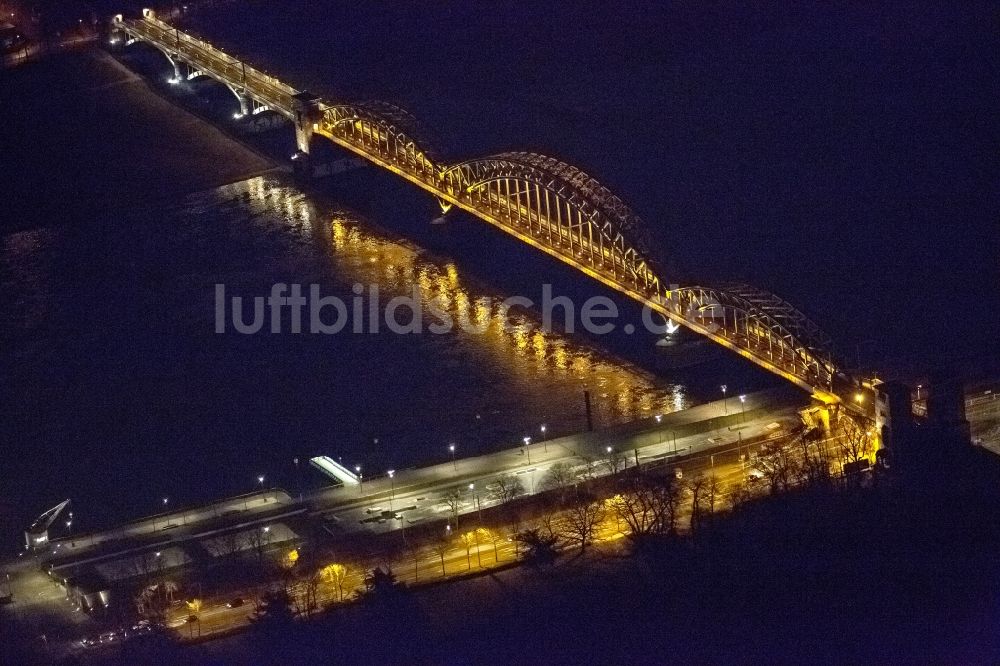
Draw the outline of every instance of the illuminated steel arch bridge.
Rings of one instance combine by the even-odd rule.
[[[454,206],[466,211],[643,304],[667,318],[709,338],[808,391],[826,403],[840,402],[833,387],[838,375],[830,341],[814,323],[784,300],[748,285],[684,286],[668,285],[657,268],[644,238],[642,222],[618,196],[576,167],[553,158],[526,152],[511,152],[449,164],[434,153],[415,119],[397,106],[377,102],[345,104],[328,101],[292,87],[192,35],[178,30],[145,9],[141,20],[116,17],[114,27],[126,34],[129,41],[145,41],[163,52],[175,67],[175,79],[182,79],[181,64],[200,75],[208,75],[229,87],[240,101],[242,114],[271,110],[294,122],[299,154],[308,154],[312,136],[322,136],[347,150],[410,181],[435,196],[445,211]]]

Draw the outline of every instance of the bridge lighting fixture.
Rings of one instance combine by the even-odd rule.
[[[859,392],[855,394],[855,400],[858,404],[862,404],[864,401],[864,397],[863,393]]]
[[[243,118],[245,114],[244,114],[240,112],[236,112],[237,113],[234,113],[233,117],[236,121]]]
[[[177,85],[180,83],[180,79],[176,77],[171,77],[166,81],[171,85]]]

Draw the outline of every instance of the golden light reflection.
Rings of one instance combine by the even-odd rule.
[[[534,314],[516,306],[507,311],[500,305],[506,295],[488,294],[484,288],[465,279],[453,261],[438,262],[424,257],[419,249],[403,240],[391,238],[371,229],[350,212],[338,211],[327,218],[329,243],[339,275],[361,285],[377,284],[383,299],[410,294],[415,289],[423,307],[425,323],[434,323],[437,318],[431,313],[438,310],[452,319],[454,333],[476,342],[529,384],[542,380],[567,380],[578,385],[581,392],[589,388],[597,414],[618,421],[648,416],[650,412],[664,413],[687,406],[683,390],[676,387],[659,387],[652,375],[626,362],[603,354],[580,343],[578,339],[556,332],[545,332]],[[300,192],[265,178],[255,178],[243,183],[243,195],[266,208],[279,211],[291,224],[303,231],[315,227],[316,212],[311,202]]]
[[[354,270],[348,276],[356,282],[378,282],[386,297],[406,294],[415,286],[423,306],[436,308],[450,316],[457,330],[482,334],[468,336],[481,340],[484,346],[526,375],[539,374],[576,380],[583,386],[600,390],[601,404],[616,418],[640,418],[655,410],[661,414],[685,407],[684,392],[678,387],[659,389],[650,375],[622,361],[604,358],[563,334],[543,330],[540,323],[522,309],[516,307],[505,312],[501,304],[503,298],[474,293],[477,287],[464,281],[453,261],[441,264],[422,258],[416,249],[404,242],[379,236],[347,213],[339,213],[331,219],[331,244],[340,267]]]

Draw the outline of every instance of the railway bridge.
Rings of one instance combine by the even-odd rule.
[[[436,153],[411,115],[392,104],[377,102],[351,103],[324,99],[290,85],[159,19],[150,9],[138,19],[116,16],[112,28],[125,34],[127,42],[144,41],[162,52],[174,66],[174,81],[206,75],[226,85],[240,101],[240,115],[270,111],[284,116],[296,126],[297,158],[307,160],[312,139],[317,135],[427,191],[437,199],[445,213],[454,206],[550,255],[680,325],[706,337],[811,393],[816,399],[829,405],[842,402],[839,396],[853,390],[850,381],[836,365],[831,341],[814,322],[781,298],[746,284],[693,285],[681,286],[669,283],[655,262],[641,222],[625,202],[581,169],[551,157],[529,152],[510,152],[449,163]]]

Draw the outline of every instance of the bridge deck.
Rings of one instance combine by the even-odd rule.
[[[151,43],[175,63],[180,62],[229,86],[233,91],[294,120],[306,135],[317,134],[426,190],[448,207],[456,206],[577,269],[656,312],[708,338],[806,390],[825,402],[840,402],[832,387],[837,373],[827,340],[815,325],[782,300],[741,284],[730,288],[672,287],[654,270],[639,238],[638,220],[621,201],[580,170],[547,157],[526,153],[511,153],[450,165],[431,158],[427,148],[408,131],[406,113],[384,104],[348,105],[319,100],[320,118],[301,118],[296,110],[295,88],[160,20],[148,9],[141,20],[116,19],[116,26],[135,39]]]

